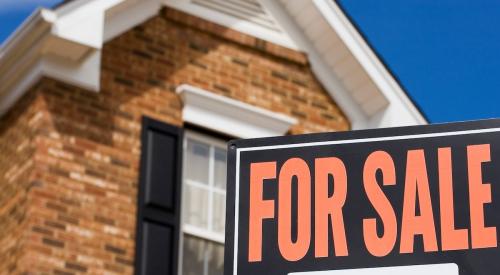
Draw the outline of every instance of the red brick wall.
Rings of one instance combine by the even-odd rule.
[[[257,106],[296,117],[300,122],[291,129],[292,134],[323,131],[347,130],[350,124],[314,77],[303,54],[262,41],[173,10],[163,10],[161,14],[107,43],[103,49],[101,91],[97,94],[49,79],[43,79],[26,97],[36,98],[31,100],[24,99],[15,106],[8,116],[3,117],[0,144],[1,152],[12,152],[2,157],[0,171],[3,175],[0,186],[21,197],[26,197],[27,186],[31,186],[28,196],[27,211],[26,226],[12,221],[0,229],[2,240],[10,240],[13,235],[23,235],[26,241],[21,252],[11,248],[6,261],[0,260],[0,269],[6,271],[17,262],[18,272],[33,271],[60,274],[88,273],[93,274],[112,273],[129,274],[133,273],[135,221],[138,168],[140,152],[140,118],[145,115],[179,126],[183,124],[181,117],[182,104],[175,92],[177,85],[186,83]],[[27,162],[30,170],[15,179],[15,187],[9,187],[8,171]],[[30,141],[18,156],[14,152],[26,138]],[[33,117],[38,118],[35,126],[23,130]],[[8,199],[1,197],[1,210],[8,207]],[[26,227],[25,233],[18,233],[16,227]],[[13,215],[0,214],[12,220]],[[12,134],[17,142],[10,142]]]
[[[18,271],[17,259],[21,257],[23,252],[23,247],[27,240],[26,236],[29,215],[28,208],[30,201],[28,197],[29,191],[38,184],[33,175],[36,129],[43,115],[37,111],[41,107],[33,91],[24,96],[22,100],[18,102],[16,108],[0,120],[0,242],[0,274],[10,274]],[[40,228],[32,228],[36,231]]]

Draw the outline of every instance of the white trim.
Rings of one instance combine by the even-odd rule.
[[[349,91],[345,88],[340,80],[337,76],[327,65],[323,56],[319,54],[312,43],[310,43],[304,32],[300,28],[297,24],[287,12],[286,9],[275,0],[261,0],[261,2],[273,15],[277,20],[281,22],[287,33],[292,37],[299,47],[307,53],[311,68],[318,79],[324,86],[329,94],[341,108],[341,109],[346,115],[353,129],[361,129],[369,127],[367,121],[368,119],[361,108],[352,97]]]
[[[281,149],[303,147],[346,144],[357,143],[378,142],[382,141],[401,140],[435,137],[454,136],[459,135],[480,134],[485,133],[500,132],[500,128],[490,128],[488,129],[468,130],[460,131],[437,133],[406,135],[383,137],[354,139],[340,140],[317,142],[302,143],[279,145],[241,148],[240,151],[249,151],[268,150]]]
[[[347,116],[353,129],[358,129],[426,124],[426,121],[396,81],[383,65],[335,2],[331,0],[302,0],[286,1],[260,0],[280,23],[300,48],[304,50],[308,55],[312,70],[329,93],[335,100]],[[310,20],[311,17],[318,20]]]
[[[0,116],[7,112],[10,107],[38,80],[46,76],[92,91],[99,91],[100,87],[101,63],[101,49],[105,39],[111,39],[116,36],[156,14],[160,8],[159,0],[77,0],[66,4],[54,10],[40,9],[32,13],[0,47],[0,105]],[[121,15],[111,16],[116,9],[123,11],[126,16],[126,21]],[[109,21],[105,25],[105,18]],[[108,11],[110,16],[106,18]]]
[[[0,59],[2,58],[18,46],[17,44],[28,36],[33,36],[33,32],[37,30],[37,26],[39,29],[43,28],[46,30],[49,28],[47,22],[51,22],[55,19],[55,15],[52,11],[45,9],[40,9],[40,8],[36,10],[17,27],[12,34],[10,34],[4,42],[0,46]]]
[[[226,193],[226,190],[213,186],[212,185],[212,189],[209,185],[196,181],[197,180],[185,179],[184,178],[185,183],[186,183],[192,186],[202,189],[206,189],[207,191],[211,191],[218,194],[223,195],[227,194]]]
[[[213,146],[210,146],[209,149],[208,170],[209,175],[208,176],[208,185],[210,189],[208,196],[208,214],[207,218],[209,222],[208,223],[208,229],[211,233],[213,230],[214,225],[213,227],[214,212],[213,214],[214,209],[213,205],[214,201],[214,193],[213,189],[215,185],[214,176],[214,151],[215,151]]]
[[[239,216],[239,192],[240,178],[239,174],[240,168],[240,153],[242,152],[281,149],[303,147],[333,145],[358,143],[375,142],[397,140],[417,139],[422,138],[439,137],[452,136],[476,134],[500,132],[500,128],[490,128],[488,129],[482,129],[458,131],[442,132],[438,133],[418,134],[391,136],[368,138],[364,138],[340,140],[334,140],[318,142],[311,142],[287,144],[264,146],[249,147],[236,149],[235,180],[235,219],[234,242],[233,274],[237,275],[238,238]]]
[[[207,135],[198,133],[190,130],[186,130],[183,145],[183,159],[184,165],[182,178],[183,190],[182,198],[185,198],[185,190],[187,185],[201,189],[205,191],[209,194],[208,198],[207,221],[207,228],[201,228],[194,225],[187,224],[184,220],[184,213],[182,213],[182,224],[183,232],[212,241],[220,242],[224,243],[224,233],[218,233],[213,230],[213,198],[214,194],[227,196],[227,191],[215,186],[214,163],[215,155],[214,153],[216,148],[221,149],[227,152],[226,146],[220,146],[225,143],[223,141]],[[209,153],[208,160],[209,164],[208,171],[208,182],[203,183],[193,180],[187,178],[187,174],[190,171],[186,171],[186,164],[187,159],[186,155],[187,151],[187,140],[192,140],[209,146]]]
[[[377,267],[367,268],[345,269],[338,270],[318,271],[298,272],[288,273],[288,275],[398,275],[402,274],[409,275],[420,275],[424,274],[437,275],[435,274],[444,275],[459,275],[459,266],[455,263],[440,263],[438,264],[427,264],[413,265],[399,266]]]
[[[224,244],[225,243],[225,239],[224,234],[217,234],[212,232],[212,231],[200,229],[200,228],[188,224],[184,224],[183,227],[183,233],[186,234],[202,239],[203,239],[220,244]]]
[[[179,275],[183,274],[182,272],[184,255],[183,246],[185,234],[207,241],[215,243],[219,245],[224,244],[225,240],[225,234],[211,231],[212,221],[208,220],[209,225],[208,229],[201,228],[193,225],[187,224],[184,219],[185,215],[184,198],[185,200],[186,185],[194,186],[206,190],[211,197],[214,194],[227,195],[226,190],[222,190],[215,186],[213,178],[213,171],[209,171],[209,183],[202,183],[192,180],[187,179],[186,174],[186,165],[187,157],[186,159],[187,140],[189,139],[209,145],[210,149],[209,161],[213,162],[214,155],[213,153],[215,148],[226,150],[226,146],[223,141],[214,137],[189,130],[185,130],[185,134],[183,142],[183,160],[182,183],[183,187],[181,196],[183,200],[183,204],[181,207],[181,231],[178,262]]]
[[[404,119],[400,116],[408,116],[407,121],[415,121],[416,124],[427,124],[426,120],[412,102],[391,74],[382,63],[340,8],[334,1],[326,0],[313,0],[318,9],[340,37],[375,83],[381,92],[384,94],[391,104],[387,109],[393,116],[397,116],[399,120]],[[377,122],[381,127],[394,125],[389,120],[388,122],[386,117]],[[390,125],[385,124],[390,123]]]
[[[217,11],[194,4],[187,0],[163,0],[165,5],[196,16],[204,19],[227,27],[252,36],[289,48],[297,50],[298,49],[294,41],[289,38],[286,33],[274,31],[263,27],[248,21],[242,20]]]
[[[29,89],[41,79],[41,64],[36,64],[38,65],[33,66],[29,72],[25,74],[24,79],[17,85],[12,88],[9,93],[7,93],[1,97],[0,104],[0,116],[7,112],[8,109],[19,99],[23,96],[25,92]]]
[[[184,105],[183,110],[183,120],[187,122],[230,135],[234,137],[245,138],[275,136],[283,135],[289,130],[291,126],[297,123],[296,119],[283,114],[277,113],[216,94],[199,88],[184,84],[177,87],[177,93],[181,96]]]
[[[66,60],[52,56],[45,56],[42,58],[43,70],[43,75],[48,76],[61,81],[69,83],[90,91],[98,92],[100,88],[100,69],[96,70],[95,68],[100,68],[101,62],[101,51],[89,51],[85,59],[80,62],[72,63],[66,61]]]
[[[132,28],[132,27],[140,24],[159,13],[161,6],[160,0],[140,0],[142,1],[130,2],[126,1],[106,11],[106,15],[104,25],[103,41],[107,42]]]
[[[219,138],[194,131],[187,129],[186,132],[186,137],[205,143],[207,143],[220,149],[226,150],[227,145],[225,141],[223,141]]]
[[[75,0],[52,11],[44,9],[34,12],[0,47],[0,115],[6,112],[14,102],[13,98],[18,98],[24,93],[23,89],[32,85],[33,79],[39,79],[44,76],[50,76],[85,89],[96,91],[100,90],[100,51],[104,43],[155,15],[162,5],[173,7],[211,21],[226,25],[235,30],[291,48],[304,50],[308,56],[314,73],[346,114],[351,123],[353,129],[422,124],[426,121],[393,77],[383,65],[335,2],[330,0],[302,0],[286,1],[258,0],[264,9],[277,23],[283,31],[276,32],[253,23],[238,19],[192,3],[188,0]],[[349,59],[339,63],[337,57],[330,55],[335,52],[335,44],[343,49],[339,54],[347,54]],[[326,36],[333,39],[322,44],[317,39]],[[270,133],[260,132],[261,136],[276,135],[274,131]],[[301,11],[312,16],[297,16]],[[254,137],[247,133],[236,137]]]
[[[235,183],[235,225],[233,245],[234,250],[233,267],[233,275],[237,275],[238,257],[237,259],[238,253],[238,243],[239,229],[238,231],[239,223],[239,183],[240,171],[239,167],[240,161],[240,153],[238,149],[236,152],[236,171],[235,175],[236,179]]]
[[[63,5],[60,9],[53,10],[57,17],[52,23],[52,34],[63,39],[84,45],[92,48],[99,49],[102,47],[102,36],[104,24],[104,14],[105,10],[112,6],[124,0],[91,0],[90,4],[86,4],[81,0],[67,6]]]

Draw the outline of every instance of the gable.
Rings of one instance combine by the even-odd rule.
[[[260,45],[257,39],[171,8],[164,8],[158,15],[109,41],[104,44],[102,55],[102,81],[100,94],[113,94],[119,91],[122,95],[123,107],[136,104],[147,106],[161,102],[162,120],[173,122],[178,126],[187,121],[185,116],[181,119],[180,114],[186,111],[186,106],[181,107],[179,103],[181,99],[174,91],[188,85],[196,89],[210,92],[211,96],[198,97],[202,105],[207,106],[216,104],[210,97],[224,98],[293,118],[290,134],[346,130],[350,129],[349,121],[315,77],[303,55],[288,49],[276,50],[276,45]],[[220,116],[219,123],[228,122],[222,118],[238,111],[233,109]],[[231,116],[237,117],[244,113],[245,108],[239,104],[239,113]],[[255,117],[246,119],[266,123],[264,119]],[[205,114],[206,123],[200,126],[208,127],[209,116]],[[146,114],[152,111],[145,110]]]
[[[23,93],[26,89],[42,76],[48,76],[98,92],[100,88],[99,70],[103,43],[108,41],[156,15],[162,6],[171,7],[255,37],[263,41],[304,52],[316,77],[349,118],[354,129],[420,124],[427,123],[424,118],[389,72],[380,61],[334,1],[318,0],[273,1],[269,0],[233,0],[229,1],[211,0],[114,0],[92,1],[74,0],[52,11],[48,10],[37,11],[0,51],[0,78],[7,84],[0,88],[0,112],[5,112]],[[29,39],[36,30],[41,38],[35,41]],[[27,56],[20,61],[14,57],[20,55]],[[6,65],[12,63],[23,63],[15,66]],[[27,47],[16,47],[21,44]]]
[[[293,49],[298,49],[295,43],[285,31],[280,24],[268,10],[263,6],[259,0],[234,0],[230,1],[222,0],[190,0],[184,1],[172,0],[168,0],[164,2],[168,6],[196,16],[215,23],[228,27],[241,32],[273,43]]]

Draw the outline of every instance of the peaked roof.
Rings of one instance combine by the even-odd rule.
[[[418,110],[423,117],[426,122],[429,122],[428,116],[424,112],[420,105],[409,95],[408,91],[402,82],[394,71],[390,67],[387,62],[382,55],[370,41],[361,28],[354,19],[346,10],[344,6],[338,0],[334,0],[340,8],[356,30],[366,43],[370,49],[377,57],[385,68],[391,75],[398,84],[403,90],[407,94],[408,98]]]
[[[100,71],[101,49],[105,42],[156,15],[162,6],[168,6],[283,46],[305,52],[308,56],[313,71],[318,79],[348,117],[354,129],[423,124],[427,123],[424,117],[395,78],[335,1],[327,0],[130,0],[71,0],[59,5],[52,9],[41,9],[34,12],[0,48],[0,114],[4,113],[35,83],[45,75],[98,93],[100,86]]]

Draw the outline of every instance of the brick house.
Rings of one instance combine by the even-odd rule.
[[[202,0],[73,0],[49,10],[38,10],[0,47],[0,274],[222,274],[225,218],[225,142],[230,139],[418,124],[426,123],[425,119],[339,7],[334,1]]]

